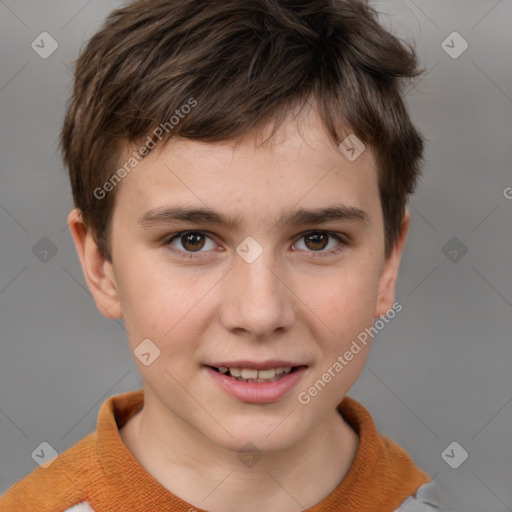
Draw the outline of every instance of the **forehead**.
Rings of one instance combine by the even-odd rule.
[[[178,201],[227,212],[251,211],[253,216],[282,212],[298,206],[318,207],[322,203],[341,203],[354,209],[367,210],[370,215],[378,214],[379,200],[376,165],[372,149],[368,147],[354,160],[347,158],[347,153],[334,145],[317,115],[312,111],[306,115],[285,120],[273,137],[265,139],[265,133],[249,134],[236,140],[208,143],[186,139],[172,139],[164,145],[158,146],[132,170],[120,185],[116,202],[121,207],[128,207],[132,211],[148,210],[169,205]]]

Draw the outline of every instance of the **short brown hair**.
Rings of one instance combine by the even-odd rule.
[[[330,137],[337,146],[350,132],[373,149],[378,167],[378,183],[384,220],[385,252],[387,256],[397,239],[408,196],[415,190],[423,157],[424,139],[412,124],[404,102],[404,79],[411,79],[421,74],[413,47],[390,33],[379,24],[377,11],[359,0],[139,0],[111,12],[100,31],[91,38],[76,62],[74,90],[69,102],[60,141],[64,161],[69,171],[74,201],[104,256],[111,261],[109,229],[116,189],[99,199],[94,191],[113,176],[124,148],[153,138],[156,128],[169,120],[179,108],[193,98],[197,105],[160,139],[165,142],[173,137],[212,142],[236,139],[260,127],[274,125],[272,135],[293,108],[314,101]]]

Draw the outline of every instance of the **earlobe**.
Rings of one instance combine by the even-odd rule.
[[[108,318],[116,319],[122,317],[122,311],[114,275],[112,265],[101,253],[91,233],[84,224],[82,214],[79,209],[74,208],[68,216],[68,223],[74,242],[82,268],[86,282],[98,309],[102,314]]]
[[[394,247],[385,262],[381,274],[379,285],[379,290],[375,308],[374,317],[377,318],[385,314],[393,305],[395,298],[395,290],[400,262],[408,231],[410,222],[410,215],[407,209],[405,209],[400,232]]]

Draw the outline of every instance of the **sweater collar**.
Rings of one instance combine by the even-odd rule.
[[[351,466],[345,477],[335,490],[327,496],[322,501],[304,512],[328,512],[354,510],[360,512],[393,511],[421,485],[430,480],[427,474],[417,468],[404,450],[389,439],[379,434],[369,413],[361,404],[349,397],[345,397],[337,407],[338,411],[360,437],[358,450]],[[122,441],[118,430],[143,407],[144,393],[142,389],[109,397],[99,409],[96,436],[96,449],[107,480],[119,506],[123,509],[138,512],[149,510],[173,510],[173,512],[195,510],[192,506],[166,489],[142,467]],[[112,493],[105,493],[108,500],[112,499]],[[197,512],[203,512],[196,507]]]

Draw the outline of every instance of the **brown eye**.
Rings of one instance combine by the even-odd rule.
[[[183,255],[191,258],[195,253],[202,254],[208,250],[215,250],[216,245],[210,236],[207,236],[204,232],[196,231],[190,231],[184,232],[177,233],[165,241],[165,244],[171,248],[176,255]]]
[[[323,250],[326,246],[328,242],[329,236],[328,234],[320,232],[315,232],[308,234],[303,237],[306,242],[306,245],[309,249],[317,251],[318,250]]]
[[[350,239],[347,239],[346,235],[324,231],[310,231],[310,232],[302,234],[298,241],[294,245],[294,250],[300,249],[304,251],[314,258],[321,257],[326,257],[333,256],[342,252],[350,246]],[[302,243],[305,247],[299,247]]]
[[[204,240],[204,235],[197,233],[188,233],[183,235],[182,235],[180,239],[183,247],[188,251],[196,251],[202,249],[205,243]]]

